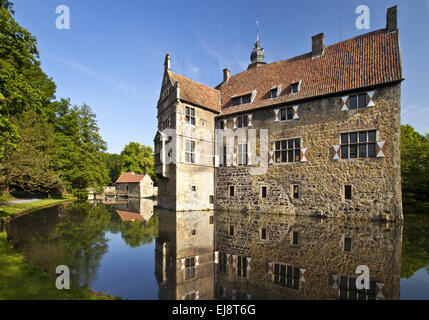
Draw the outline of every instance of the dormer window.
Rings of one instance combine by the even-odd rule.
[[[276,98],[278,97],[278,92],[277,88],[272,88],[270,92],[271,92],[271,98],[275,99]]]
[[[293,82],[291,85],[291,93],[298,93],[300,90],[300,82]]]
[[[252,94],[247,94],[239,97],[233,97],[232,100],[232,105],[234,106],[238,106],[238,105],[251,103]]]

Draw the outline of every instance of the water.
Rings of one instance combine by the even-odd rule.
[[[362,299],[429,299],[429,215],[407,214],[405,224],[365,222],[272,215],[217,212],[199,212],[177,213],[153,208],[152,200],[143,199],[109,204],[84,203],[64,204],[25,215],[11,222],[8,241],[32,263],[54,275],[57,265],[68,265],[71,271],[71,281],[76,284],[85,285],[92,289],[127,299]],[[370,274],[369,290],[356,290],[357,266],[368,266]]]

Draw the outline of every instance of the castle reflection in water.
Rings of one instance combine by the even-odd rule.
[[[155,272],[159,287],[159,298],[184,300],[199,299],[230,299],[234,300],[261,299],[341,299],[360,300],[400,299],[400,280],[402,224],[367,222],[297,217],[293,216],[215,212],[174,212],[158,209],[158,236],[156,240],[155,261]],[[363,265],[370,268],[370,290],[356,290],[357,267]]]

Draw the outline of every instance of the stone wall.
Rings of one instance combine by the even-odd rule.
[[[377,88],[373,97],[374,106],[361,109],[342,111],[344,103],[341,96],[329,97],[299,104],[299,119],[275,122],[275,111],[279,106],[252,112],[252,129],[269,129],[268,152],[274,152],[274,141],[296,138],[301,138],[301,148],[306,148],[306,162],[270,164],[267,173],[262,175],[249,175],[249,169],[253,166],[223,166],[216,169],[216,208],[227,210],[254,210],[268,212],[276,212],[309,216],[317,214],[332,217],[348,217],[368,219],[382,219],[391,220],[402,219],[402,205],[400,163],[400,84]],[[383,149],[384,157],[378,158],[339,160],[333,160],[333,146],[340,145],[341,133],[370,130],[377,129],[377,141],[386,141]],[[353,189],[353,200],[344,200],[344,185],[351,185]],[[300,187],[299,199],[294,199],[292,195],[293,184]],[[261,186],[267,186],[267,198],[261,198]],[[228,194],[229,186],[235,186],[235,196],[231,198]],[[232,116],[227,121],[227,128],[233,129]],[[257,156],[260,156],[259,145],[257,145]]]

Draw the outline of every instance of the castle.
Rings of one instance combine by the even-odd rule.
[[[247,70],[232,76],[227,68],[223,72],[223,81],[214,88],[201,84],[172,72],[170,55],[166,54],[163,81],[158,106],[158,131],[155,137],[155,171],[158,177],[159,207],[175,211],[212,210],[255,211],[309,216],[344,217],[368,219],[402,220],[402,210],[400,155],[400,97],[403,78],[397,22],[397,6],[387,9],[387,28],[358,36],[326,47],[323,33],[312,37],[312,51],[290,59],[266,64],[264,51],[258,39],[251,54],[251,62]]]

